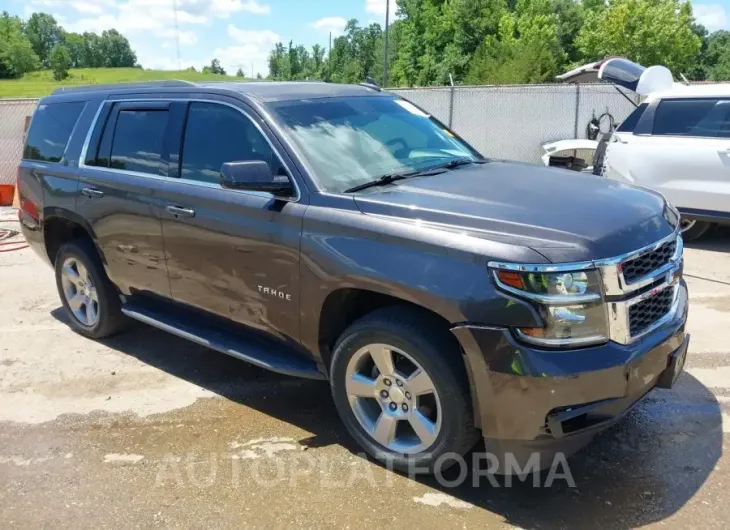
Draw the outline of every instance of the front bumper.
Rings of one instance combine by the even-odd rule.
[[[648,392],[659,384],[665,385],[674,378],[666,370],[680,369],[689,338],[684,331],[688,308],[686,284],[682,281],[679,286],[677,310],[673,318],[640,339],[629,344],[620,344],[612,341],[599,346],[567,351],[541,350],[518,343],[508,329],[477,326],[460,326],[452,330],[464,350],[467,367],[472,384],[472,394],[477,421],[489,446],[491,442],[506,450],[525,448],[537,450],[541,448],[570,453],[585,445],[596,433],[612,424]]]

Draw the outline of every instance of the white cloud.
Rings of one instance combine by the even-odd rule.
[[[728,29],[729,25],[727,12],[723,6],[719,4],[701,4],[693,3],[693,10],[696,20],[707,28],[710,32],[722,29]]]
[[[240,0],[211,0],[211,10],[217,15],[226,17],[232,13],[239,12],[247,12],[253,14],[270,14],[270,6],[267,4],[260,4],[255,0],[248,0],[244,2]]]
[[[332,32],[332,34],[336,36],[342,34],[344,30],[347,23],[347,20],[342,17],[324,17],[312,23],[312,27],[325,32]]]
[[[176,18],[178,24],[205,24],[210,22],[212,17],[229,18],[232,14],[240,12],[261,15],[270,13],[270,6],[255,0],[178,0],[176,14],[173,0],[128,0],[121,2],[110,0],[30,0],[33,5],[71,8],[84,15],[99,15],[95,17],[87,17],[65,23],[64,25],[68,31],[89,31],[97,33],[113,27],[123,33],[136,30],[159,29],[174,25]]]
[[[178,11],[187,13],[191,15],[200,16],[213,15],[222,18],[229,18],[233,13],[244,12],[261,15],[268,14],[271,10],[269,4],[260,3],[256,0],[178,0]],[[164,0],[168,4],[172,4],[172,0]]]
[[[382,27],[384,25],[386,10],[386,0],[366,0],[365,5],[365,11],[380,16],[380,23]],[[389,11],[390,9],[389,21],[395,20],[397,8],[396,0],[390,0]]]
[[[243,44],[250,44],[263,46],[267,46],[267,48],[281,41],[281,37],[275,32],[268,30],[243,30],[231,24],[229,24],[227,29],[228,35],[238,43]]]
[[[105,10],[113,8],[117,5],[113,0],[88,0],[84,1],[78,0],[32,0],[30,3],[35,6],[54,7],[68,7],[82,14],[102,14]]]
[[[268,74],[268,55],[275,44],[282,41],[282,37],[274,31],[268,30],[249,30],[241,29],[230,23],[227,28],[227,34],[238,45],[215,49],[210,59],[218,58],[225,69],[231,74],[241,67],[247,75],[251,75],[251,68],[255,73]]]
[[[161,32],[160,31],[160,36],[168,39],[172,46],[175,46],[176,36],[181,46],[187,46],[192,45],[198,43],[197,34],[193,31],[179,30],[177,31],[173,28],[167,28]]]

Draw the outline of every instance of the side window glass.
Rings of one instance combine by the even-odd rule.
[[[660,102],[655,112],[652,134],[657,135],[691,136],[700,137],[717,137],[722,127],[718,121],[720,118],[716,108],[720,102],[716,99],[667,99]],[[727,106],[724,113],[727,114]]]
[[[698,129],[703,130],[710,130],[714,132],[713,136],[725,138],[730,138],[730,100],[720,100],[715,106],[710,114],[698,124]]]
[[[642,103],[621,123],[617,129],[617,132],[633,132],[641,117],[648,106],[648,103]]]
[[[250,119],[235,109],[215,103],[191,102],[189,109],[182,151],[181,178],[212,183],[220,183],[220,168],[224,162],[259,160],[267,162],[275,174],[286,175],[285,171],[266,139]]]
[[[74,127],[85,105],[85,102],[43,104],[38,106],[34,114],[32,124],[28,133],[23,155],[23,159],[52,162],[59,162],[62,158]]]
[[[111,152],[110,168],[121,169],[157,175],[161,174],[162,152],[168,117],[168,110],[120,110],[114,131]],[[105,141],[102,137],[102,146]]]

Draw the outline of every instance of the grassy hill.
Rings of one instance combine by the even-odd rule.
[[[44,70],[25,74],[22,78],[10,80],[4,79],[0,80],[0,98],[15,98],[38,97],[50,94],[55,89],[61,86],[68,86],[103,83],[114,83],[177,79],[193,81],[200,81],[245,80],[245,78],[186,71],[145,70],[140,68],[98,68],[96,69],[72,69],[68,78],[61,82],[53,80],[52,71]]]

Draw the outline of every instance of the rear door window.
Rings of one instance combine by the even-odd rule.
[[[164,175],[162,153],[168,118],[168,111],[156,109],[150,110],[127,110],[121,109],[118,115],[111,145],[110,167],[112,168],[156,175]],[[105,131],[104,136],[109,132]]]
[[[85,105],[85,101],[68,103],[40,104],[36,110],[28,133],[23,155],[24,159],[49,162],[60,162],[63,156],[72,132]]]
[[[652,134],[693,137],[716,137],[726,135],[726,125],[730,108],[729,102],[710,98],[694,99],[684,98],[682,99],[665,99],[660,102],[655,111]]]

